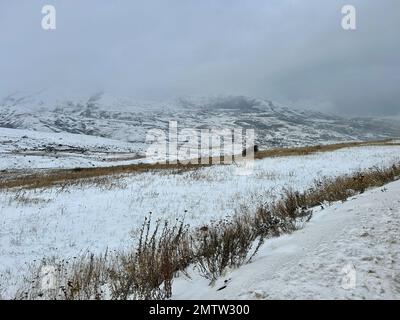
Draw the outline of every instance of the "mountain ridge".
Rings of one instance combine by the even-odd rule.
[[[400,137],[400,126],[393,121],[386,119],[362,118],[347,118],[310,110],[292,109],[280,106],[269,100],[243,96],[187,97],[181,97],[174,101],[160,102],[139,102],[127,98],[115,97],[100,93],[81,99],[57,100],[48,98],[41,93],[30,95],[24,95],[16,93],[0,100],[0,127],[49,132],[64,132],[96,136],[128,142],[145,143],[147,132],[152,129],[167,130],[169,121],[177,121],[179,128],[228,128],[255,129],[257,143],[264,148],[328,143],[342,141],[382,139]]]

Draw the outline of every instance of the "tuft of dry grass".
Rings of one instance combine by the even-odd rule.
[[[214,281],[222,274],[227,267],[237,267],[241,265],[250,258],[249,253],[257,236],[253,227],[252,217],[247,214],[242,216],[235,216],[232,220],[225,219],[198,229],[194,235],[193,250],[195,255],[194,259],[202,273],[207,279]]]
[[[56,300],[143,299],[168,299],[172,293],[172,281],[177,272],[184,271],[192,261],[193,257],[188,230],[188,226],[181,222],[172,225],[158,221],[152,226],[151,217],[146,218],[140,230],[139,242],[131,252],[121,252],[111,255],[107,252],[103,255],[98,256],[88,253],[70,260],[43,259],[39,264],[32,267],[31,272],[25,280],[25,285],[17,292],[16,299],[33,300],[39,299]]]
[[[169,298],[172,294],[172,281],[175,274],[179,271],[185,270],[192,260],[192,253],[188,231],[188,227],[181,221],[171,227],[166,221],[162,226],[160,221],[156,222],[154,230],[151,232],[151,217],[146,219],[140,231],[139,241],[137,247],[133,253],[118,255],[113,267],[110,271],[110,281],[112,289],[112,298],[117,299],[125,299],[129,298],[142,299],[164,299]]]
[[[309,208],[314,206],[321,205],[325,202],[331,203],[338,201],[346,201],[347,198],[359,193],[363,193],[368,189],[374,187],[379,187],[392,181],[399,179],[400,173],[400,164],[394,164],[388,168],[383,168],[375,166],[364,172],[358,172],[354,174],[335,178],[327,178],[315,181],[314,186],[299,196],[302,205]]]
[[[108,280],[108,272],[109,264],[108,255],[107,251],[104,255],[98,256],[88,253],[70,260],[43,259],[38,265],[31,267],[31,273],[26,279],[25,286],[19,289],[15,299],[24,300],[84,300],[95,299],[99,300],[107,297],[103,289]]]

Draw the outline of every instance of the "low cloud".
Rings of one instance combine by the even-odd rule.
[[[391,115],[399,113],[400,89],[400,43],[397,38],[400,27],[400,2],[396,0],[369,1],[351,0],[357,11],[357,31],[346,31],[341,28],[341,7],[347,3],[343,1],[292,0],[216,1],[175,0],[167,1],[82,1],[72,0],[18,2],[9,0],[0,3],[0,94],[4,96],[14,91],[34,91],[46,89],[63,96],[92,93],[99,90],[140,99],[167,99],[181,95],[240,94],[267,98],[289,105],[351,115]],[[41,27],[41,7],[50,2],[57,8],[57,30],[45,32]]]

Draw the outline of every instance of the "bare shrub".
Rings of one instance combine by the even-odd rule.
[[[26,279],[25,285],[17,292],[16,299],[60,299],[64,300],[115,299],[162,299],[169,298],[172,293],[172,279],[178,271],[184,271],[192,260],[192,254],[188,232],[188,227],[181,222],[171,226],[167,223],[161,224],[159,220],[152,231],[151,218],[147,218],[140,231],[139,241],[135,250],[127,253],[122,252],[112,256],[105,254],[99,257],[89,253],[75,259],[58,261],[54,259],[43,260],[38,264],[32,266],[32,270]]]
[[[351,175],[348,175],[335,178],[326,178],[315,182],[314,186],[302,194],[302,205],[309,208],[319,205],[321,205],[325,202],[331,203],[338,201],[344,201],[348,198],[358,193],[362,193],[372,187],[378,187],[390,182],[398,179],[400,175],[400,165],[393,164],[391,167],[387,168],[374,167],[368,170],[361,172],[357,172]]]
[[[312,212],[311,208],[328,203],[339,201],[343,201],[356,194],[365,192],[368,188],[380,186],[399,178],[400,172],[400,166],[394,164],[391,168],[384,168],[374,167],[366,171],[334,178],[324,178],[315,182],[314,186],[304,192],[298,192],[291,190],[284,190],[280,199],[273,203],[261,206],[257,211],[255,220],[256,233],[262,237],[277,236],[283,233],[292,232],[298,228],[298,222],[307,221],[311,218]]]
[[[151,232],[151,217],[146,219],[140,231],[139,241],[137,247],[133,253],[127,254],[119,254],[110,273],[110,280],[113,298],[118,299],[125,299],[129,298],[142,299],[158,299],[169,298],[172,293],[172,281],[174,276],[178,271],[185,270],[188,265],[191,261],[192,256],[188,231],[188,226],[182,222],[178,222],[171,227],[167,221],[163,225],[157,220],[154,230]]]
[[[236,216],[231,220],[223,220],[201,228],[196,231],[194,245],[195,259],[203,275],[212,281],[216,280],[223,272],[228,267],[237,267],[244,263],[248,258],[249,253],[253,245],[254,240],[256,240],[256,235],[253,228],[252,217],[244,215],[245,216]]]
[[[105,293],[103,289],[107,282],[108,278],[108,256],[106,252],[103,256],[96,257],[92,254],[88,253],[70,260],[43,259],[39,264],[31,268],[32,271],[26,282],[26,286],[20,289],[17,294],[16,299],[37,299],[56,300],[78,300],[101,299],[105,299]]]

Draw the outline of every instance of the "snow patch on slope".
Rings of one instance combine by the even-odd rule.
[[[292,234],[269,240],[265,243],[251,263],[229,272],[212,286],[194,273],[191,280],[183,277],[174,282],[172,298],[179,299],[400,299],[400,180],[357,196],[344,203],[338,203],[315,213],[311,221],[302,229]],[[226,285],[223,290],[218,289]]]

